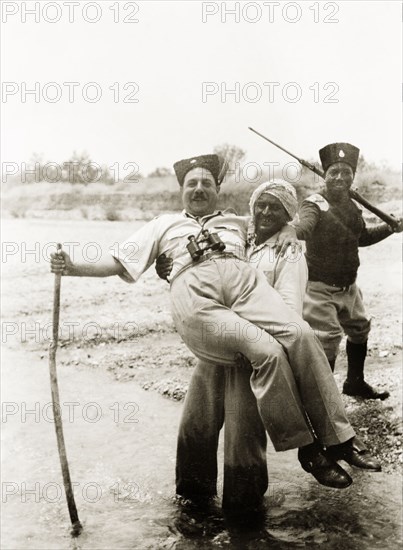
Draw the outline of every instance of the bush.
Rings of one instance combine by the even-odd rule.
[[[230,170],[234,170],[237,165],[243,160],[246,154],[244,150],[237,146],[226,143],[219,145],[215,146],[213,152],[225,158],[229,166]]]
[[[148,173],[148,177],[153,177],[162,178],[164,177],[173,175],[172,171],[169,168],[165,167],[157,167],[154,171],[149,174]]]
[[[27,208],[23,205],[16,204],[10,211],[10,213],[13,218],[25,218],[26,216]]]
[[[121,219],[121,217],[118,211],[113,207],[107,207],[109,208],[105,208],[105,216],[108,221],[120,221]]]

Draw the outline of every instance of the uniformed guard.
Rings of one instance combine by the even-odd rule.
[[[299,212],[299,222],[294,225],[298,238],[306,240],[306,255],[309,271],[309,280],[304,305],[303,316],[316,332],[323,346],[332,370],[334,368],[340,342],[344,332],[347,336],[346,348],[348,364],[347,377],[343,386],[343,392],[348,395],[357,396],[367,399],[386,399],[390,393],[386,391],[377,391],[364,381],[364,363],[367,352],[367,342],[370,329],[370,320],[366,314],[362,299],[362,294],[356,283],[357,272],[359,265],[358,247],[372,245],[401,230],[401,224],[395,230],[385,223],[371,228],[366,227],[360,208],[350,197],[349,190],[353,182],[359,157],[359,149],[348,143],[333,143],[322,148],[319,153],[325,176],[325,190],[304,200]]]

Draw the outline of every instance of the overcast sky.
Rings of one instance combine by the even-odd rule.
[[[247,130],[251,125],[302,157],[316,158],[319,147],[334,141],[347,141],[357,145],[368,160],[377,161],[385,160],[395,168],[401,166],[401,2],[225,2],[82,2],[76,7],[66,2],[40,2],[36,17],[23,11],[33,9],[35,2],[3,2],[2,64],[3,94],[2,161],[19,163],[30,159],[35,151],[49,161],[60,162],[67,159],[73,151],[87,151],[96,163],[120,163],[120,175],[128,175],[122,166],[128,162],[136,162],[145,175],[157,166],[171,166],[177,159],[211,151],[216,145],[227,141],[246,149],[248,160],[289,162],[289,158]],[[24,87],[34,89],[36,84],[39,97],[24,94]],[[239,20],[221,7],[239,10]],[[224,93],[239,86],[239,96]],[[70,86],[71,102],[65,81],[78,83]],[[100,101],[90,102],[101,92]],[[124,18],[139,21],[123,22]]]

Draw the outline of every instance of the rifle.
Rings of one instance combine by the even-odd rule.
[[[399,228],[399,220],[381,210],[362,197],[355,188],[349,190],[350,197],[355,200],[378,217],[385,222],[394,230]],[[283,147],[268,138],[249,126],[248,129],[297,160],[301,165],[307,168],[319,176],[324,179],[325,175],[323,171],[312,163],[298,157]]]

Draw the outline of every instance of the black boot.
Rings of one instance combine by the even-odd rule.
[[[364,381],[364,364],[367,353],[367,342],[360,344],[355,344],[347,340],[346,348],[348,364],[347,378],[343,386],[343,393],[347,395],[361,397],[365,399],[379,399],[383,400],[389,397],[390,393],[386,391],[382,392],[377,391]]]

